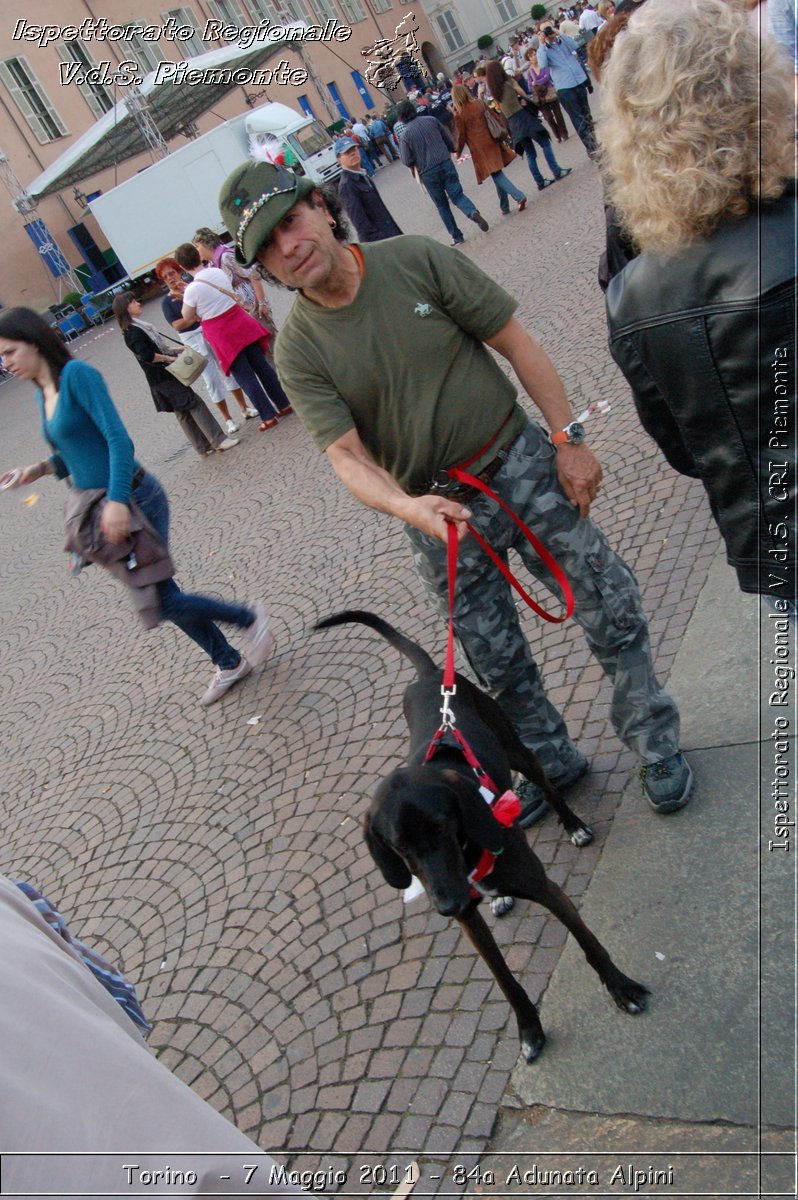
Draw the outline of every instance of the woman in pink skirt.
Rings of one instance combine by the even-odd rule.
[[[265,352],[269,344],[270,334],[262,325],[247,313],[230,290],[228,277],[220,268],[204,266],[196,247],[191,243],[184,243],[175,250],[175,259],[193,278],[184,291],[183,318],[191,321],[199,319],[204,337],[213,350],[224,373],[232,375],[261,416],[261,431],[274,427],[278,418],[293,412],[274,369],[267,360]]]

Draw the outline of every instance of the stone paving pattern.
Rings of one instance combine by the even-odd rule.
[[[75,932],[125,968],[154,1027],[149,1042],[165,1064],[266,1149],[288,1152],[479,1151],[487,1147],[519,1047],[509,1008],[454,924],[430,911],[425,898],[408,906],[380,878],[363,845],[359,824],[375,783],[402,757],[405,737],[399,698],[412,672],[377,636],[358,628],[312,633],[313,621],[343,607],[371,608],[442,659],[445,631],[423,600],[399,523],[367,510],[344,492],[295,419],[264,435],[248,422],[237,450],[202,462],[187,448],[173,419],[155,414],[142,373],[111,324],[72,343],[74,352],[103,372],[143,460],[165,483],[173,508],[172,546],[182,587],[245,599],[262,596],[274,614],[279,651],[269,666],[208,711],[197,704],[211,672],[201,652],[170,625],[144,635],[112,580],[92,569],[70,580],[61,551],[61,489],[47,479],[34,488],[40,499],[28,508],[19,493],[2,496],[0,687],[4,770],[0,811],[0,869],[32,881],[60,906]],[[468,160],[459,167],[464,186],[492,224],[486,236],[465,220],[466,254],[520,298],[519,316],[552,354],[578,412],[596,397],[612,401],[612,413],[590,423],[590,439],[607,473],[594,516],[639,575],[659,671],[666,678],[718,542],[701,486],[673,473],[638,425],[628,390],[607,353],[603,300],[594,278],[604,231],[597,172],[574,137],[557,152],[574,174],[539,195],[520,161],[509,173],[530,195],[527,211],[502,220],[490,182],[477,189]],[[572,794],[575,808],[595,827],[595,844],[577,851],[549,818],[529,838],[554,879],[577,901],[589,882],[623,788],[636,764],[609,726],[609,691],[575,624],[552,628],[528,613],[523,618],[554,703],[560,706],[593,771]],[[522,903],[495,927],[510,965],[536,1001],[544,991],[565,939],[564,928],[530,904]],[[4,469],[42,456],[32,388],[14,381],[0,388]],[[398,163],[379,172],[379,187],[403,228],[449,241],[432,206]],[[290,294],[273,290],[278,322],[290,305]],[[606,1022],[624,1019],[606,999]],[[144,314],[162,325],[158,304]]]

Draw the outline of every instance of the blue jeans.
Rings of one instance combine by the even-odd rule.
[[[249,627],[256,617],[251,609],[200,595],[184,593],[172,578],[157,585],[162,618],[172,622],[203,649],[217,667],[228,669],[236,667],[242,657],[229,643],[214,622],[221,621],[234,624],[240,627]],[[155,477],[148,473],[132,494],[132,499],[144,513],[164,543],[168,545],[169,519],[169,505],[166,493]]]
[[[574,87],[558,90],[558,96],[561,106],[567,113],[577,134],[591,157],[595,154],[597,148],[591,111],[589,106],[587,84],[583,82]]]
[[[522,139],[516,144],[523,149],[529,169],[539,188],[543,185],[544,179],[538,167],[535,146],[535,141],[541,146],[545,159],[556,179],[562,170],[557,162],[553,151],[551,139],[544,130],[539,133]]]
[[[370,178],[375,174],[376,170],[369,150],[361,143],[359,147],[360,151],[360,155],[361,165],[366,174]]]
[[[448,199],[469,218],[478,210],[472,201],[465,195],[456,170],[451,160],[447,159],[421,173],[421,181],[431,197],[447,230],[454,241],[464,241],[464,236],[457,225],[449,205]]]
[[[233,361],[230,369],[234,378],[257,410],[263,420],[273,420],[278,412],[291,405],[280,383],[276,372],[266,358],[261,346],[257,343],[252,343],[244,348]]]
[[[490,175],[495,185],[499,200],[501,212],[505,214],[509,212],[509,199],[511,198],[519,203],[527,197],[507,178],[502,170],[498,170]]]

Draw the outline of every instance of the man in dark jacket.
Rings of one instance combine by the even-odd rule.
[[[374,184],[361,167],[360,149],[352,138],[340,137],[334,147],[337,158],[342,169],[339,184],[339,195],[356,229],[360,242],[373,242],[400,235],[402,231],[391,215]]]

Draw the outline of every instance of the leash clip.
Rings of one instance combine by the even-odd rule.
[[[453,728],[456,720],[455,715],[450,705],[450,700],[456,693],[456,684],[454,684],[450,690],[443,686],[441,688],[441,692],[443,699],[443,703],[440,711],[442,718],[442,724],[441,728],[445,729],[449,728]]]

